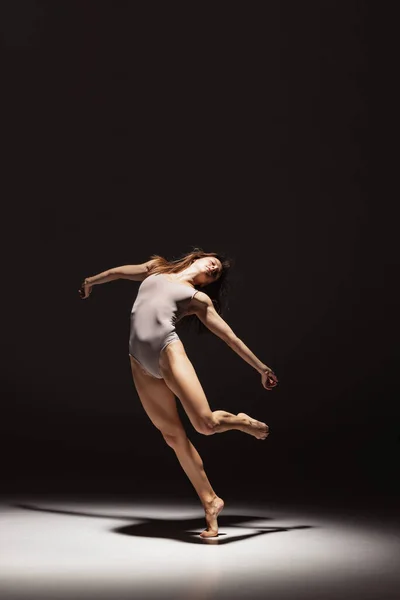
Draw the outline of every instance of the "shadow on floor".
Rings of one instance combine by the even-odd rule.
[[[289,527],[273,526],[269,527],[253,525],[257,520],[263,522],[274,519],[267,517],[257,517],[245,515],[220,515],[218,519],[219,533],[217,537],[209,538],[200,538],[198,529],[204,530],[204,517],[184,519],[163,519],[135,517],[134,515],[108,515],[88,512],[43,508],[35,505],[18,503],[12,506],[20,509],[72,516],[81,516],[128,521],[141,521],[136,523],[113,528],[109,531],[122,535],[134,536],[150,538],[162,538],[189,543],[202,544],[206,543],[215,545],[229,543],[243,540],[253,537],[270,533],[287,532],[292,530],[312,528],[316,526],[306,525],[300,525]],[[242,527],[255,530],[251,533],[238,533],[225,538],[227,534],[222,531],[224,527]],[[250,521],[252,525],[242,525]]]

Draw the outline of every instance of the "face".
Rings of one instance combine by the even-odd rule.
[[[197,276],[197,283],[202,286],[207,285],[215,281],[220,277],[222,270],[222,264],[220,260],[215,257],[211,256],[209,257],[204,257],[196,260],[195,262],[199,272]]]

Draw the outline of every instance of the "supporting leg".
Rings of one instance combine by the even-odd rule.
[[[163,434],[165,440],[174,450],[179,461],[182,467],[198,494],[204,508],[207,528],[201,535],[201,537],[215,537],[218,533],[218,527],[217,518],[224,506],[224,501],[216,495],[205,472],[203,462],[198,452],[189,439],[185,436],[172,436]]]

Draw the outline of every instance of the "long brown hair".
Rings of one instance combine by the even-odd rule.
[[[228,257],[225,252],[205,252],[201,247],[193,247],[192,251],[185,253],[178,258],[170,261],[159,255],[155,254],[149,258],[153,261],[148,270],[149,275],[156,273],[177,273],[185,269],[197,259],[210,256],[218,258],[222,265],[222,270],[218,279],[202,287],[196,288],[206,293],[212,301],[215,309],[221,317],[225,316],[228,309],[228,293],[230,289],[230,282],[228,278],[229,269],[233,266],[234,262],[232,258]],[[210,331],[194,314],[185,316],[179,323],[179,326],[189,327],[195,326],[198,333],[210,333]]]

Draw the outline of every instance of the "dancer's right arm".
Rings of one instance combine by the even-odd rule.
[[[153,261],[151,260],[135,265],[124,265],[110,269],[93,276],[85,278],[79,291],[82,298],[87,298],[91,291],[93,285],[105,283],[118,279],[128,279],[138,281],[142,281],[144,280]]]
[[[148,271],[154,260],[150,260],[143,263],[135,265],[125,265],[113,268],[108,271],[111,275],[112,279],[128,279],[138,281],[142,281],[146,278]]]

